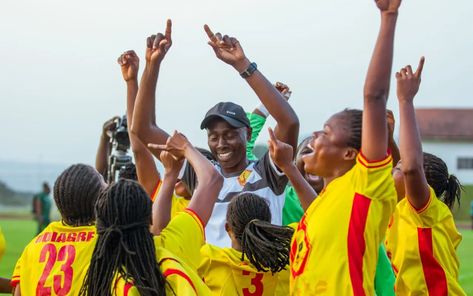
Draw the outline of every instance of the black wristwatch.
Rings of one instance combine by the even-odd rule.
[[[254,62],[252,62],[248,67],[246,70],[241,73],[240,74],[241,77],[245,79],[251,76],[257,69],[257,64]]]

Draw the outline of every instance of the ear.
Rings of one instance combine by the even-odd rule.
[[[355,160],[358,154],[358,150],[357,150],[354,148],[348,147],[345,151],[343,156],[345,160]]]
[[[227,233],[230,231],[230,228],[227,222],[225,224],[225,229]]]

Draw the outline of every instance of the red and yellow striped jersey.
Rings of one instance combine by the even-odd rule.
[[[35,238],[26,246],[20,258],[17,262],[12,278],[12,285],[15,286],[20,283],[21,295],[77,295],[80,289],[89,266],[91,258],[96,242],[96,230],[95,226],[89,226],[73,227],[65,225],[61,222],[52,222]]]
[[[198,271],[206,284],[214,295],[266,296],[267,295],[288,295],[289,291],[289,269],[273,274],[270,272],[259,272],[246,258],[242,261],[242,253],[232,248],[222,248],[207,244],[201,248],[202,261]]]
[[[430,187],[430,198],[428,203],[423,209],[417,210],[410,204],[406,197],[399,202],[389,224],[386,236],[386,249],[396,275],[395,289],[397,294],[402,295],[465,295],[458,281],[459,262],[456,253],[456,249],[461,241],[461,236],[457,230],[451,212],[447,206],[437,198],[434,191]]]
[[[393,180],[391,176],[392,160],[391,155],[380,161],[370,162],[359,153],[355,166],[348,172],[332,181],[309,207],[301,220],[293,237],[290,254],[291,266],[290,289],[292,295],[374,295],[374,279],[379,246],[383,239],[391,215],[394,210],[397,198]]]

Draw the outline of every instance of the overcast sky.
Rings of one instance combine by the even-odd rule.
[[[173,46],[163,62],[157,92],[157,121],[165,130],[181,130],[197,145],[206,147],[206,134],[199,129],[200,121],[208,109],[220,100],[233,100],[251,111],[259,102],[245,82],[232,68],[217,59],[208,45],[202,26],[207,22],[212,29],[238,37],[247,55],[270,80],[286,82],[294,92],[290,102],[300,117],[302,135],[318,129],[331,114],[346,107],[361,107],[363,81],[379,26],[380,17],[373,0],[328,0],[294,1],[268,0],[145,1],[89,0],[75,1],[53,0],[3,0],[0,12],[0,53],[2,57],[0,80],[1,159],[63,163],[85,162],[93,163],[102,124],[108,117],[125,112],[125,87],[115,58],[124,50],[135,49],[141,58],[143,70],[145,39],[148,35],[164,30],[166,17],[173,19]],[[423,107],[473,107],[473,58],[473,1],[404,0],[399,15],[394,64],[395,70],[409,63],[416,65],[421,54],[427,56],[423,80],[416,104]],[[398,114],[393,87],[389,105]],[[265,131],[261,137],[262,141],[268,138]]]

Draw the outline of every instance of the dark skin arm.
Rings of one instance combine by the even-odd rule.
[[[136,98],[135,107],[133,113],[133,123],[131,126],[131,132],[139,138],[142,143],[146,143],[165,144],[169,135],[156,124],[155,114],[156,88],[161,63],[172,44],[171,35],[171,30],[172,24],[170,19],[167,22],[165,34],[160,33],[151,36],[147,38],[146,60],[146,65],[142,77],[139,89]],[[152,152],[159,159],[159,155]]]
[[[402,0],[375,0],[376,3],[381,13],[381,26],[367,74],[364,89],[364,99],[363,122],[362,145],[361,149],[365,157],[370,161],[377,161],[385,158],[388,145],[387,141],[379,141],[379,139],[388,139],[388,134],[386,120],[386,104],[389,92],[392,64],[393,56],[394,36],[399,7]]]
[[[10,284],[10,279],[0,277],[0,293],[12,293],[13,291],[13,290]]]
[[[112,146],[110,142],[110,138],[107,132],[112,131],[115,127],[115,120],[120,117],[116,116],[104,122],[102,131],[96,156],[95,166],[97,171],[103,176],[106,181],[108,172],[107,170],[108,166],[108,157],[111,152]]]
[[[317,194],[311,185],[306,180],[296,166],[292,158],[293,152],[291,146],[277,139],[275,134],[271,128],[269,128],[270,139],[268,143],[269,150],[271,157],[276,165],[286,174],[294,188],[301,203],[302,208],[306,211],[317,195]]]
[[[400,117],[400,149],[402,162],[401,169],[403,173],[406,195],[412,205],[417,209],[421,209],[428,203],[430,195],[429,188],[423,167],[423,154],[419,131],[416,120],[413,100],[419,89],[424,61],[422,57],[417,70],[414,74],[410,65],[396,73],[397,85],[397,94],[399,103]]]
[[[271,116],[276,120],[277,124],[275,131],[276,136],[282,141],[292,146],[294,151],[296,150],[299,130],[299,121],[297,115],[287,101],[274,85],[257,69],[250,77],[246,78],[247,82],[259,98],[261,102],[268,110]],[[208,44],[212,47],[217,57],[224,62],[232,66],[238,73],[242,73],[249,67],[250,63],[243,50],[239,42],[236,38],[225,35],[223,36],[219,33],[214,34],[206,24],[204,28],[209,38]]]
[[[188,208],[197,214],[205,227],[212,213],[214,205],[223,184],[223,177],[216,170],[209,160],[204,157],[187,139],[185,136],[175,131],[174,134],[167,140],[166,145],[149,144],[148,147],[157,151],[168,151],[178,160],[185,158],[194,169],[198,179],[197,186],[190,202]],[[158,207],[159,211],[164,209]],[[153,216],[160,215],[153,213]]]
[[[153,194],[160,177],[159,173],[154,162],[153,156],[144,144],[140,140],[137,136],[132,133],[129,133],[132,151],[133,151],[138,178],[139,183],[143,186],[150,197]],[[135,52],[131,50],[124,53],[118,58],[118,62],[121,67],[122,76],[126,83],[127,87],[127,112],[128,124],[130,127],[133,123],[133,114],[136,96],[138,92],[138,82],[137,78],[139,66],[139,59]]]

